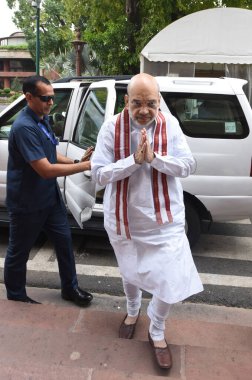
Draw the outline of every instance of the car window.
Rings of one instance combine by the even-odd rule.
[[[57,137],[62,138],[64,133],[65,121],[69,103],[71,97],[72,91],[71,89],[55,89],[55,96],[54,103],[51,109],[49,116],[51,125]],[[9,134],[13,123],[16,119],[21,110],[27,105],[25,98],[17,104],[13,107],[4,115],[0,119],[0,139],[8,139]]]
[[[54,90],[55,94],[54,103],[49,114],[50,124],[56,136],[61,140],[63,139],[66,117],[73,89],[56,89]]]
[[[245,116],[236,96],[225,95],[205,94],[167,93],[162,92],[163,97],[172,114],[179,120],[182,129],[185,134],[191,137],[206,138],[235,139],[239,139],[247,137],[249,130]]]
[[[120,113],[124,108],[125,106],[124,96],[127,94],[127,88],[125,87],[121,88],[117,88],[116,91],[117,96],[116,97],[115,111],[113,112],[116,114]]]
[[[73,141],[80,146],[85,148],[92,145],[95,146],[96,144],[97,136],[101,126],[103,124],[105,116],[105,112],[107,97],[107,88],[102,89],[98,89],[94,89],[90,91],[86,98],[82,109],[81,109],[76,128],[74,134]]]
[[[11,108],[5,115],[0,118],[0,139],[8,139],[8,138],[10,131],[12,125],[15,120],[20,112],[26,104],[26,100],[24,99],[22,99],[19,103],[14,106],[16,107]]]

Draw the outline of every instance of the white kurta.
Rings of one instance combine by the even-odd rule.
[[[100,130],[95,151],[92,157],[91,165],[92,169],[92,178],[96,180],[99,185],[106,186],[104,197],[104,225],[116,255],[121,275],[130,283],[156,296],[163,301],[169,303],[175,303],[203,290],[202,284],[192,258],[190,247],[184,230],[185,218],[183,198],[183,192],[179,177],[187,177],[195,168],[195,161],[191,153],[185,138],[176,119],[171,114],[165,114],[168,142],[168,155],[164,156],[157,154],[151,164],[145,163],[141,165],[135,163],[133,155],[140,140],[142,126],[136,126],[130,120],[131,142],[131,155],[115,162],[114,153],[114,143],[116,116],[104,123]],[[153,199],[151,167],[167,175],[170,204],[170,208],[173,219],[172,223],[166,222],[162,225],[157,224]],[[116,187],[117,181],[129,177],[128,192],[128,217],[131,240],[127,239],[125,235],[117,235],[116,228],[115,208]],[[146,128],[149,140],[152,146],[155,122]],[[160,196],[161,213],[165,213],[165,206]]]

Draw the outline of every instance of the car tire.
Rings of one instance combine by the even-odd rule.
[[[198,213],[192,203],[187,201],[186,203],[185,201],[185,228],[188,240],[189,240],[190,247],[193,247],[195,245],[199,238],[201,233],[201,227],[200,218]]]

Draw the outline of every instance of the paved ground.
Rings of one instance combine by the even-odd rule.
[[[28,289],[28,294],[33,298],[44,303],[40,305],[31,305],[5,300],[4,286],[0,286],[0,380],[25,380],[121,380],[125,379],[146,380],[165,378],[187,380],[250,380],[252,371],[252,310],[188,303],[180,303],[174,306],[167,324],[167,338],[173,355],[174,365],[170,371],[159,370],[154,361],[150,346],[147,340],[148,319],[146,315],[146,306],[148,301],[144,300],[142,310],[135,337],[130,341],[117,338],[117,331],[124,314],[124,297],[117,297],[96,295],[90,308],[79,308],[61,299],[58,290],[32,288]]]
[[[252,308],[252,225],[249,219],[228,223],[214,223],[211,228],[211,233],[201,235],[199,242],[193,248],[192,252],[195,263],[204,286],[204,291],[189,298],[190,302],[246,308]],[[114,253],[107,237],[73,234],[73,246],[79,283],[81,287],[86,288],[95,293],[124,296],[121,279]],[[60,284],[58,272],[58,266],[53,247],[42,233],[31,252],[27,265],[27,285],[32,287],[59,288]],[[0,281],[3,282],[3,268],[8,242],[8,230],[3,228],[0,231]]]

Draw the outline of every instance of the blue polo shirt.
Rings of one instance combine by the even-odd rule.
[[[37,174],[30,165],[31,161],[47,158],[50,163],[56,163],[56,146],[52,141],[53,133],[49,124],[47,115],[41,121],[36,114],[27,106],[22,110],[12,126],[9,137],[9,153],[7,173],[7,206],[9,211],[21,213],[26,212],[32,212],[44,209],[55,204],[60,193],[56,178],[48,179],[44,179]]]

